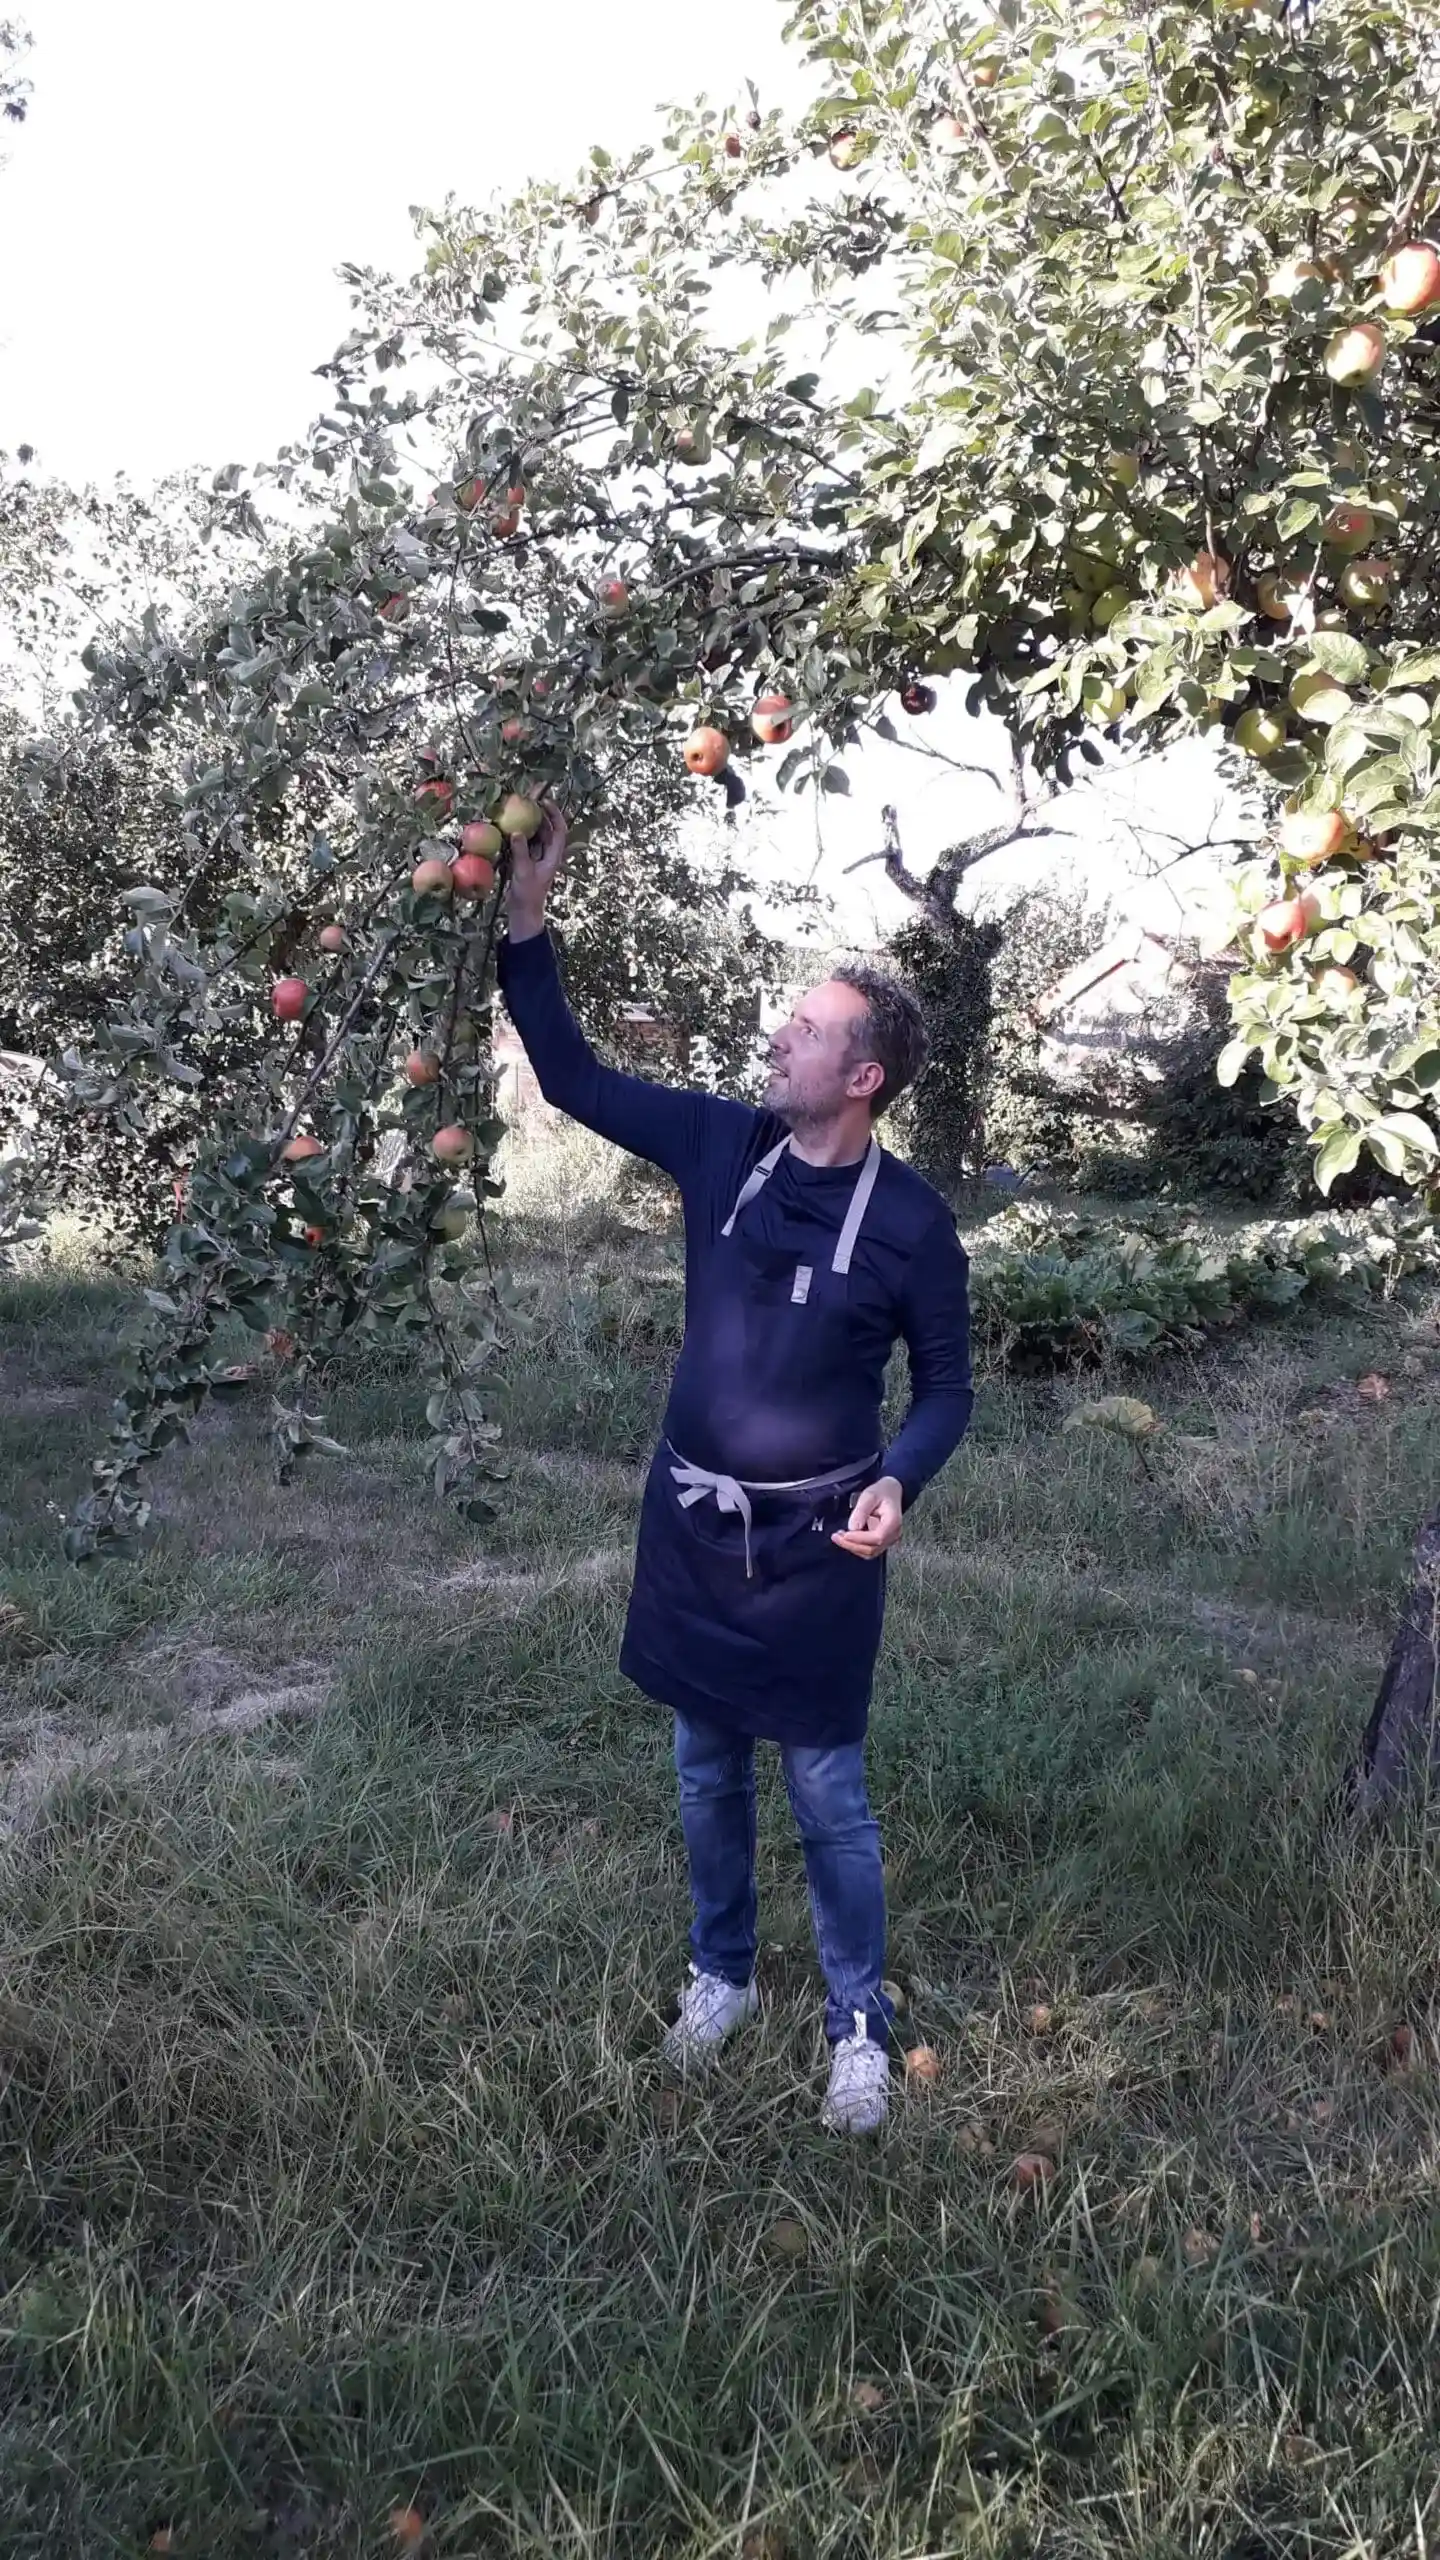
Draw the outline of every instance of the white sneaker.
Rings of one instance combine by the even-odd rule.
[[[856,2011],[856,2032],[833,2046],[829,2085],[821,2116],[825,2129],[859,2135],[878,2132],[887,2119],[890,2090],[889,2056],[886,2046],[870,2039],[865,2011]]]
[[[712,2060],[723,2042],[757,2013],[760,1998],[754,1983],[738,1987],[722,1977],[701,1973],[692,1966],[691,1977],[682,1990],[680,2013],[663,2040],[664,2060],[677,2069],[705,2064]]]

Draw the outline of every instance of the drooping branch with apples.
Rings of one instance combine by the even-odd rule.
[[[482,1507],[494,1427],[485,1385],[513,1298],[484,1229],[495,1147],[487,1034],[502,863],[550,794],[584,831],[638,759],[668,756],[705,780],[758,752],[776,788],[846,791],[845,745],[934,709],[936,681],[961,673],[1040,778],[1203,731],[1262,787],[1275,824],[1217,938],[1234,950],[1232,1073],[1252,1051],[1312,1138],[1322,1188],[1369,1150],[1390,1172],[1428,1190],[1440,1155],[1440,630],[1440,262],[1429,144],[1440,86],[1434,33],[1422,8],[1330,0],[1305,23],[1288,7],[1027,1],[921,17],[901,0],[803,0],[791,31],[814,65],[818,94],[804,112],[676,116],[656,158],[595,159],[572,191],[537,186],[501,211],[427,216],[424,272],[404,282],[352,270],[357,326],[328,368],[333,410],[275,470],[289,499],[329,497],[326,530],[234,599],[226,621],[96,654],[81,716],[95,727],[196,735],[183,812],[197,848],[194,897],[136,904],[134,1007],[72,1075],[86,1107],[141,1113],[227,1006],[275,1001],[277,1042],[192,1174],[121,1425],[71,1533],[77,1554],[108,1547],[143,1521],[140,1469],[218,1384],[213,1325],[233,1311],[297,1346],[276,1425],[287,1460],[322,1442],[308,1382],[350,1326],[413,1334],[427,1353],[438,1488]],[[301,890],[246,870],[256,827],[320,776],[338,809]]]

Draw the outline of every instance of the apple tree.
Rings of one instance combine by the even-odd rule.
[[[92,654],[80,720],[174,752],[186,885],[131,889],[131,996],[72,1074],[81,1100],[139,1122],[210,1041],[278,1015],[195,1168],[115,1439],[71,1533],[78,1554],[129,1536],[144,1518],[140,1471],[218,1381],[213,1328],[230,1312],[299,1346],[276,1426],[285,1463],[323,1441],[310,1382],[351,1325],[415,1336],[427,1355],[438,1487],[482,1507],[494,1433],[484,1385],[512,1300],[483,1220],[494,1150],[487,1034],[502,869],[550,793],[594,836],[645,758],[723,782],[753,752],[783,790],[847,791],[846,746],[929,713],[935,679],[960,674],[1044,777],[1203,731],[1266,788],[1274,839],[1239,882],[1232,1069],[1255,1050],[1313,1138],[1322,1183],[1369,1151],[1394,1173],[1428,1184],[1436,1159],[1439,666],[1435,614],[1440,258],[1428,242],[1437,37],[1419,0],[1092,5],[1030,0],[916,13],[904,0],[800,0],[791,31],[815,68],[816,94],[800,115],[706,107],[671,117],[662,144],[482,213],[452,203],[423,218],[424,269],[407,280],[350,270],[357,325],[327,368],[331,410],[273,469],[278,493],[316,525],[203,628],[152,627]],[[278,826],[303,834],[320,799],[300,876],[280,876],[269,849]]]

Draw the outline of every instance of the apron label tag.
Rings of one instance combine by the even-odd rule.
[[[804,1305],[808,1300],[813,1274],[813,1267],[801,1265],[797,1267],[792,1288],[792,1304]]]

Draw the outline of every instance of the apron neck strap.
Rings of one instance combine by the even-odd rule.
[[[759,1193],[791,1143],[787,1136],[757,1163],[741,1188],[729,1218],[721,1230],[722,1237],[729,1238],[733,1232],[738,1216]]]
[[[832,1263],[832,1272],[842,1276],[849,1274],[855,1246],[873,1193],[883,1154],[878,1142],[873,1136],[851,1197]],[[758,1162],[742,1186],[731,1213],[721,1230],[722,1237],[730,1238],[739,1215],[759,1193],[793,1142],[788,1136]]]
[[[849,1273],[854,1250],[877,1178],[881,1159],[881,1151],[878,1141],[873,1137],[854,1189],[832,1263],[832,1272],[842,1275]]]

